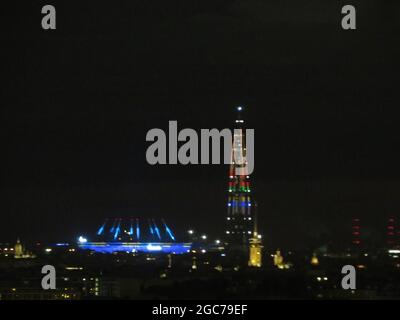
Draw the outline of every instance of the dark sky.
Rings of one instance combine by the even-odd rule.
[[[167,129],[169,120],[177,120],[180,128],[223,128],[231,126],[234,120],[233,105],[246,105],[248,125],[256,130],[254,183],[260,210],[262,230],[269,246],[294,246],[316,237],[326,237],[330,241],[342,241],[352,216],[361,216],[379,233],[387,215],[399,216],[400,173],[399,128],[400,6],[394,1],[351,1],[357,8],[357,31],[345,31],[340,28],[341,7],[348,2],[307,0],[287,1],[244,0],[92,1],[19,2],[2,6],[0,38],[3,82],[1,89],[1,154],[0,241],[10,241],[19,236],[26,239],[69,240],[79,234],[93,232],[104,218],[117,216],[164,217],[178,233],[191,227],[215,234],[223,233],[226,197],[227,166],[149,166],[145,159],[147,130],[157,127]],[[41,6],[52,3],[57,9],[57,31],[41,30]]]

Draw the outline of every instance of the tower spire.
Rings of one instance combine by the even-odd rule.
[[[234,125],[234,131],[232,143],[232,151],[231,162],[229,170],[228,195],[227,212],[227,224],[226,235],[227,241],[232,248],[243,249],[248,249],[249,240],[252,236],[254,229],[253,223],[254,219],[253,199],[250,187],[250,177],[246,174],[246,170],[242,170],[246,167],[247,158],[246,157],[246,139],[243,114],[244,110],[244,106],[236,106],[235,111],[236,118]]]

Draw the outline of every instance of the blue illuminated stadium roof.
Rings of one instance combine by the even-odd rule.
[[[166,223],[164,219],[147,219],[131,218],[127,219],[117,218],[112,218],[104,221],[93,236],[87,237],[80,236],[78,242],[80,248],[105,253],[120,252],[153,252],[174,253],[178,254],[188,252],[191,247],[191,243],[177,243],[174,233]]]

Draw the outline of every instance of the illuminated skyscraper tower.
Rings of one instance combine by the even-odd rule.
[[[253,235],[253,226],[254,214],[252,194],[250,183],[250,177],[246,171],[246,138],[244,121],[243,116],[243,107],[239,106],[236,109],[235,131],[234,129],[231,163],[229,172],[227,220],[226,238],[231,247],[239,246],[248,249],[249,240]]]
[[[361,238],[361,222],[359,218],[353,218],[352,221],[352,240],[353,248],[360,248],[362,243]]]

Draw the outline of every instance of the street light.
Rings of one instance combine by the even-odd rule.
[[[85,237],[81,236],[78,238],[79,243],[83,244],[87,242],[87,239]]]

